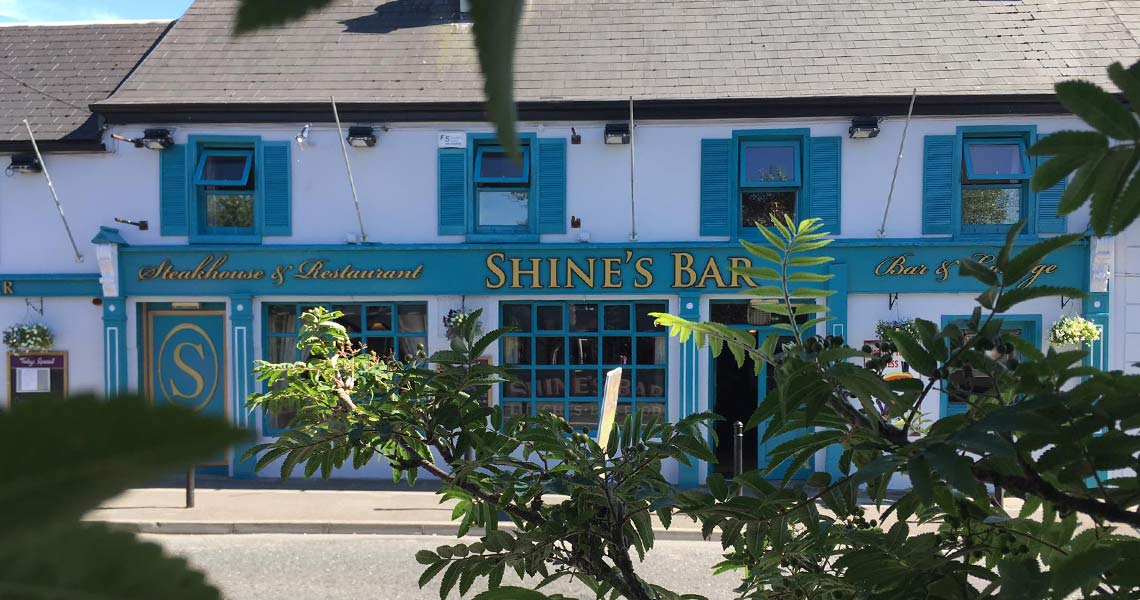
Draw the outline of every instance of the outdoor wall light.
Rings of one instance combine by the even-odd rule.
[[[369,126],[350,126],[346,138],[349,145],[358,148],[372,147],[376,145],[377,141],[377,137],[373,127]]]
[[[575,128],[571,127],[571,132],[570,143],[574,145],[581,144],[581,135],[576,132]]]
[[[153,150],[162,150],[172,148],[174,144],[172,137],[172,130],[163,128],[149,128],[144,130],[143,136],[136,138],[130,138],[117,134],[112,134],[110,138],[131,143],[137,148],[145,148]]]
[[[43,168],[38,158],[33,154],[28,153],[26,154],[17,154],[12,156],[10,164],[7,168],[7,173],[37,173],[42,172]]]
[[[604,134],[604,142],[608,145],[630,144],[630,128],[628,123],[617,123],[615,124],[609,124],[605,125]]]
[[[302,128],[300,132],[294,138],[296,142],[303,151],[304,146],[308,139],[310,130],[311,128],[311,124],[305,124]]]
[[[852,139],[863,139],[874,138],[879,134],[880,130],[878,126],[879,121],[879,117],[856,117],[852,119],[852,123],[849,129],[849,137]]]

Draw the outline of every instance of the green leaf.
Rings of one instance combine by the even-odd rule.
[[[999,252],[996,262],[999,269],[1004,267],[1021,232],[1027,223],[1023,220],[1013,225],[1007,230],[1005,243]]]
[[[718,501],[723,501],[728,497],[729,489],[727,484],[723,475],[714,472],[709,474],[706,479],[706,484],[713,495]]]
[[[1097,167],[1107,154],[1107,151],[1098,155],[1090,156],[1088,161],[1077,170],[1072,180],[1066,188],[1058,204],[1058,215],[1062,216],[1073,212],[1082,205],[1092,192],[1095,181],[1095,174]]]
[[[1108,73],[1109,77],[1113,82],[1122,92],[1134,111],[1140,111],[1140,78],[1137,74],[1126,69],[1119,62],[1115,62],[1108,67]]]
[[[486,591],[475,596],[474,600],[549,600],[549,597],[539,592],[518,587],[509,586],[506,586]]]
[[[418,563],[422,565],[430,565],[438,562],[440,558],[436,553],[426,549],[416,551],[415,558]]]
[[[1095,581],[1106,571],[1112,568],[1119,560],[1120,554],[1118,549],[1110,547],[1095,547],[1083,551],[1075,552],[1060,559],[1053,567],[1050,574],[1053,587],[1053,598],[1060,599],[1066,598],[1070,593]]]
[[[961,491],[968,494],[973,492],[978,487],[979,482],[973,475],[971,469],[972,461],[956,453],[951,447],[944,445],[939,445],[928,448],[924,454],[933,471],[945,478],[948,483]]]
[[[999,282],[997,275],[992,269],[971,258],[963,258],[959,260],[959,274],[973,278],[988,286],[996,286]]]
[[[994,307],[995,312],[1005,312],[1017,304],[1036,298],[1066,296],[1076,298],[1084,298],[1088,295],[1077,288],[1037,285],[1035,286],[1012,289],[1003,293]]]
[[[898,329],[894,329],[888,332],[888,336],[897,347],[905,360],[919,373],[928,377],[933,376],[937,370],[937,360],[925,349],[907,332]]]
[[[787,264],[790,266],[796,266],[800,267],[807,266],[813,266],[825,264],[833,261],[834,257],[824,256],[794,256],[788,259]]]
[[[185,559],[166,555],[159,545],[138,540],[130,533],[113,530],[104,524],[87,523],[45,528],[17,543],[7,540],[0,547],[0,598],[56,598],[138,600],[161,598],[165,600],[212,600],[221,598],[220,592],[210,584],[202,574],[191,569]]]
[[[1034,172],[1031,181],[1032,190],[1040,192],[1052,187],[1063,180],[1071,173],[1079,167],[1089,161],[1089,154],[1066,154],[1055,156],[1041,163]],[[1103,136],[1093,133],[1103,140]]]
[[[919,455],[912,459],[908,465],[908,471],[913,489],[925,506],[933,506],[933,482],[929,465],[923,456]]]
[[[1117,140],[1140,140],[1140,127],[1132,113],[1109,93],[1091,82],[1080,80],[1058,82],[1055,87],[1059,101],[1074,114],[1099,131]]]
[[[1108,139],[1102,134],[1094,131],[1074,130],[1066,130],[1048,134],[1040,138],[1028,151],[1029,156],[1077,156],[1095,154],[1108,148]],[[1047,184],[1046,188],[1052,186]]]
[[[429,565],[420,576],[418,580],[418,585],[421,589],[426,585],[444,568],[449,564],[449,561],[443,560],[436,560],[438,561]]]
[[[1140,215],[1140,172],[1134,172],[1130,180],[1116,200],[1112,216],[1112,231],[1118,234],[1128,228]]]
[[[777,264],[782,264],[782,258],[776,251],[769,247],[744,240],[741,240],[741,245],[750,253],[767,261]]]
[[[769,281],[781,281],[780,273],[769,267],[732,267],[731,272],[754,279]]]
[[[1090,213],[1090,224],[1095,234],[1102,237],[1108,233],[1117,192],[1120,188],[1125,176],[1130,172],[1136,161],[1136,152],[1134,148],[1128,147],[1117,147],[1112,150],[1098,163],[1092,186],[1092,203]]]
[[[246,439],[249,433],[235,429],[221,421],[176,408],[156,408],[143,398],[124,397],[103,401],[89,394],[63,399],[46,398],[18,405],[8,411],[0,411],[0,456],[9,457],[0,461],[0,514],[20,516],[0,519],[0,538],[16,533],[34,533],[54,521],[75,520],[107,499],[132,486],[143,484],[193,463],[214,457],[228,446]]]
[[[234,25],[234,33],[239,35],[251,32],[263,28],[287,23],[298,19],[313,11],[323,8],[330,4],[333,0],[241,0],[237,13]]]
[[[513,97],[513,67],[516,39],[524,2],[520,0],[471,0],[472,31],[480,65],[484,76],[484,91],[487,102],[488,119],[495,125],[498,140],[508,154],[514,157],[521,156],[516,131],[516,109]]]
[[[1038,264],[1048,255],[1053,252],[1079,241],[1085,235],[1081,233],[1060,235],[1043,240],[1028,247],[1007,262],[1001,270],[1007,282],[1013,282],[1021,280]]]

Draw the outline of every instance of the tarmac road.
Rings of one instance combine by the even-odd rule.
[[[415,551],[457,542],[454,538],[428,535],[345,535],[249,534],[245,535],[142,535],[143,539],[161,544],[168,552],[182,556],[201,569],[229,600],[364,600],[405,600],[438,598],[438,576],[429,587],[422,590],[416,586],[423,567],[414,560]],[[720,560],[721,548],[718,542],[662,540],[658,542],[637,571],[649,581],[679,592],[701,594],[713,600],[734,598],[731,590],[741,581],[731,573],[713,577],[710,567]],[[563,579],[542,589],[574,597],[594,598],[584,586]],[[509,569],[504,583],[519,584]],[[478,583],[465,597],[469,598],[482,589]],[[460,598],[454,591],[450,598]]]

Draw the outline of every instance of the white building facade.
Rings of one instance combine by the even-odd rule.
[[[767,379],[670,338],[645,315],[654,310],[724,322],[765,335],[772,321],[739,293],[750,284],[730,270],[750,263],[739,241],[760,239],[750,222],[774,211],[822,219],[833,237],[829,304],[834,321],[818,326],[818,334],[843,336],[854,347],[875,339],[878,321],[921,317],[942,324],[969,316],[981,286],[957,273],[956,258],[992,261],[1010,222],[1028,221],[1021,245],[1088,227],[1086,212],[1055,216],[1063,186],[1033,193],[1027,183],[1039,161],[1025,152],[1040,136],[1083,125],[1053,102],[1039,80],[1000,94],[921,91],[909,120],[910,94],[818,96],[787,100],[725,96],[680,99],[641,94],[629,99],[528,100],[526,68],[520,76],[522,165],[503,160],[498,140],[479,116],[479,103],[439,100],[430,80],[422,102],[337,101],[344,132],[337,131],[330,104],[308,97],[249,101],[181,88],[175,67],[196,35],[220,36],[231,3],[201,0],[165,36],[116,93],[93,107],[105,124],[103,152],[47,153],[43,158],[83,260],[78,262],[42,173],[20,171],[0,180],[0,318],[6,323],[42,321],[56,333],[55,350],[66,352],[66,392],[142,393],[158,404],[177,404],[221,416],[270,438],[284,423],[244,407],[247,394],[262,389],[252,376],[252,360],[294,361],[299,311],[317,304],[340,310],[353,337],[374,350],[406,352],[422,343],[430,351],[448,346],[443,319],[450,310],[482,308],[484,329],[510,325],[515,331],[488,352],[488,361],[509,366],[517,379],[494,391],[490,400],[510,414],[555,411],[579,427],[596,427],[601,379],[608,368],[623,367],[622,410],[641,409],[671,420],[708,409],[745,422],[765,392]],[[1102,368],[1128,361],[1140,331],[1109,335],[1120,311],[1140,308],[1126,275],[1140,268],[1140,240],[1116,239],[1112,284],[1089,300],[1054,298],[1029,301],[1007,318],[1007,328],[1045,348],[1050,324],[1066,314],[1083,314],[1106,328],[1090,360]],[[1099,290],[1088,240],[1049,256],[1030,282]],[[364,3],[340,2],[336,14],[314,15],[302,23],[352,28],[340,16],[371,12]],[[669,468],[669,479],[694,486],[728,462]],[[535,2],[524,21],[520,62],[528,64],[527,43],[551,7]],[[255,475],[237,448],[212,468],[238,478]],[[930,419],[964,410],[964,402],[934,395],[922,409]],[[470,36],[465,27],[436,19],[422,25],[421,36]],[[36,399],[10,383],[2,391],[3,405]],[[750,436],[746,463],[762,462],[766,447]],[[336,475],[386,477],[386,464]],[[1122,24],[1119,53],[1140,52]],[[817,469],[836,469],[837,452],[818,456]],[[262,76],[252,58],[245,73],[255,90]],[[262,57],[248,39],[228,49]],[[863,139],[856,126],[875,127],[877,136]],[[344,155],[350,164],[359,207],[354,201]],[[1093,56],[1084,73],[1104,72]],[[342,133],[358,142],[342,151]],[[347,56],[333,45],[326,55]]]

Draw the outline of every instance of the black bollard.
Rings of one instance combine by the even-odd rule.
[[[734,433],[733,472],[735,478],[743,472],[743,422],[737,421],[733,423]]]
[[[195,480],[195,470],[194,466],[191,466],[186,473],[186,485],[185,508],[193,508],[195,504],[195,500],[194,496],[196,483]]]

